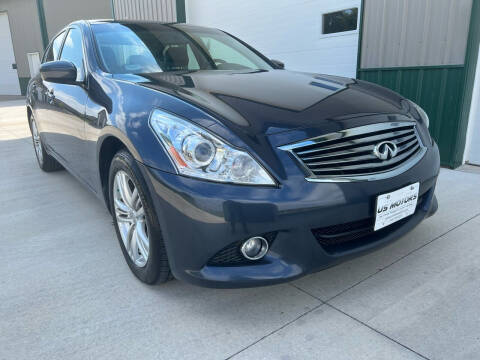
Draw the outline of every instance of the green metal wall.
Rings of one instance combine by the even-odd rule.
[[[359,39],[359,51],[357,65],[357,78],[387,87],[416,102],[428,113],[430,120],[430,132],[439,146],[442,165],[454,168],[462,165],[464,152],[473,85],[480,40],[480,0],[473,0],[469,27],[467,47],[465,57],[465,63],[461,65],[451,65],[383,68],[371,69],[372,68],[362,69],[360,63],[362,48],[362,35],[364,15],[363,11],[365,2],[370,0],[362,0],[362,9]]]
[[[430,120],[430,132],[435,140],[439,145],[442,165],[450,167],[457,167],[452,150],[458,146],[457,141],[461,111],[461,98],[464,82],[464,66],[463,66],[423,67],[400,68],[358,69],[358,78],[387,87],[397,92],[420,105],[428,113]]]

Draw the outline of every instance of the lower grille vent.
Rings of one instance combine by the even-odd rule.
[[[408,221],[410,217],[405,218],[391,225],[377,231],[373,231],[374,225],[374,217],[357,221],[320,228],[312,229],[312,233],[324,250],[330,253],[335,253],[345,251],[374,241],[379,238],[383,237],[387,233],[393,231]],[[423,195],[418,197],[417,206],[417,210],[424,205],[424,201],[429,197],[424,195]]]

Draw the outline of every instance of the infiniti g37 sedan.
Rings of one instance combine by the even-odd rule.
[[[436,211],[438,206],[434,193],[439,167],[439,151],[428,131],[428,115],[416,104],[389,90],[364,81],[319,74],[287,71],[280,61],[269,59],[242,41],[220,30],[179,24],[164,24],[149,22],[75,21],[56,35],[45,52],[39,73],[28,85],[27,110],[34,148],[40,168],[46,172],[66,168],[105,203],[112,215],[116,233],[127,264],[139,279],[148,284],[164,282],[173,277],[199,285],[214,287],[247,287],[284,282],[320,270],[398,239]]]

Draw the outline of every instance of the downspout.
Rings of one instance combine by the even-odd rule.
[[[45,50],[48,45],[49,42],[47,28],[46,24],[45,13],[43,4],[43,0],[37,0],[37,8],[40,27],[43,46],[44,50]]]
[[[358,38],[357,60],[356,78],[359,78],[359,73],[361,66],[362,45],[363,28],[364,14],[364,9],[366,0],[361,0],[361,9],[359,23],[358,28],[359,26],[358,33],[359,33]]]
[[[115,5],[114,0],[111,0],[111,7],[112,15],[112,19],[115,20]]]
[[[180,23],[185,23],[186,21],[186,15],[185,4],[185,0],[176,0],[176,6],[177,22]]]

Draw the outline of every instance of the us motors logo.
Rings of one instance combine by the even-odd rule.
[[[381,213],[385,211],[393,209],[400,206],[404,204],[406,204],[417,199],[417,195],[410,195],[394,202],[388,205],[385,205],[381,208],[377,209],[377,213]]]

